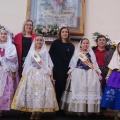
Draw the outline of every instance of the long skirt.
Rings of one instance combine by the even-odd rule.
[[[87,70],[76,68],[72,71],[71,75],[70,80],[67,84],[66,86],[66,90],[63,95],[61,101],[62,101],[61,105],[61,109],[73,112],[86,112],[95,113],[100,112],[100,108],[101,92],[100,83],[99,78],[97,74],[94,70],[90,69],[91,70]]]
[[[46,74],[45,73],[43,69],[38,69],[34,67],[32,67],[27,73],[23,75],[19,84],[13,100],[12,105],[12,109],[23,111],[30,112],[53,112],[58,110],[58,105],[56,99],[56,97],[54,89],[52,82],[51,84],[50,76]]]
[[[0,87],[1,86],[3,86],[3,82],[2,84],[1,80],[4,79],[5,85],[3,89],[3,92],[2,96],[0,96],[0,110],[10,110],[11,108],[11,104],[13,99],[14,93],[17,87],[19,80],[18,74],[16,74],[16,79],[13,80],[10,72],[4,72],[1,66],[0,69],[0,85],[1,83]],[[1,87],[0,88],[0,90],[2,90]]]
[[[114,70],[111,74],[107,82],[107,87],[106,85],[105,91],[103,95],[101,103],[101,107],[104,107],[109,108],[115,110],[120,110],[120,71]]]

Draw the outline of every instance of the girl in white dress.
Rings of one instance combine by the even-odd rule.
[[[58,110],[58,105],[56,99],[54,88],[54,82],[52,74],[52,71],[53,65],[48,52],[46,48],[45,42],[42,36],[43,35],[37,35],[32,44],[28,54],[25,61],[21,80],[18,87],[13,100],[12,105],[12,109],[29,112],[32,112],[31,119],[40,119],[37,117],[41,114],[38,113],[45,112],[53,112]]]
[[[100,106],[101,94],[100,96],[101,91],[100,82],[99,80],[102,80],[102,78],[100,74],[101,72],[96,61],[95,55],[94,54],[92,50],[89,46],[90,46],[89,41],[87,38],[83,38],[80,42],[77,49],[74,53],[69,65],[70,69],[68,73],[69,74],[68,77],[67,81],[66,90],[63,95],[62,98],[62,100],[61,109],[73,112],[82,113],[96,113],[100,112]]]

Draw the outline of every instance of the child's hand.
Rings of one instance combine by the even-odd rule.
[[[35,54],[34,53],[34,57],[37,58],[37,55]]]
[[[101,83],[102,82],[102,78],[103,79],[101,75],[99,75],[99,79]]]
[[[107,83],[109,76],[108,76],[104,79],[106,79],[106,83]]]
[[[37,62],[41,65],[42,63],[42,61]]]
[[[53,85],[55,85],[55,81],[52,75],[50,78]]]
[[[71,81],[70,80],[70,78],[71,74],[69,73],[67,78],[67,82]]]
[[[13,80],[14,80],[16,76],[16,72],[12,72],[12,76]]]

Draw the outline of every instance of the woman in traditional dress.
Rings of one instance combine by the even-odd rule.
[[[69,65],[70,69],[68,72],[69,75],[67,79],[66,92],[65,91],[62,97],[62,104],[61,109],[63,109],[71,112],[75,112],[79,113],[80,116],[81,114],[82,113],[96,113],[100,112],[100,102],[101,98],[100,93],[101,92],[100,87],[100,81],[102,78],[100,74],[101,72],[96,61],[95,55],[94,55],[93,51],[88,47],[90,46],[89,41],[87,38],[83,38],[80,42],[77,49],[74,54],[71,60]]]
[[[9,110],[11,109],[11,104],[15,90],[19,81],[18,74],[18,64],[16,48],[15,47],[12,43],[12,38],[11,38],[9,30],[7,28],[3,28],[1,29],[0,30],[0,110]],[[0,112],[0,116],[2,116],[2,111]]]
[[[53,72],[53,77],[56,81],[55,85],[56,95],[58,103],[59,105],[60,103],[61,97],[65,89],[66,81],[67,77],[68,77],[67,73],[69,69],[69,63],[74,52],[74,46],[71,42],[69,38],[70,32],[69,34],[69,29],[67,27],[63,26],[62,27],[60,30],[59,34],[59,38],[53,42],[50,48],[50,51],[49,52],[54,65]]]
[[[26,20],[23,26],[23,28],[22,32],[21,32],[16,35],[15,34],[14,43],[16,47],[18,56],[19,68],[19,74],[21,78],[23,68],[23,64],[30,48],[33,40],[35,39],[33,38],[37,35],[33,34],[33,22],[30,20]]]
[[[26,58],[24,65],[24,67],[21,80],[18,87],[13,100],[12,105],[12,109],[28,112],[32,112],[31,119],[39,119],[40,114],[38,113],[45,112],[53,112],[58,110],[58,106],[55,94],[54,87],[54,82],[53,78],[52,73],[53,64],[51,60],[48,52],[46,48],[45,42],[42,36],[40,35],[38,35],[34,40],[31,47],[29,52]]]
[[[105,84],[107,84],[102,98],[101,105],[102,107],[109,108],[113,110],[118,110],[120,111],[120,41],[117,46],[116,51],[115,51],[111,60],[108,66],[109,70],[106,78],[107,79],[107,83]],[[117,116],[116,115],[115,120],[120,120],[120,112],[119,112]]]

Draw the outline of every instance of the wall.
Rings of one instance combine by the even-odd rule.
[[[105,34],[109,35],[109,37],[113,40],[120,40],[120,9],[119,4],[120,6],[120,0],[86,0],[86,7],[85,24],[85,36],[90,39],[93,44],[92,35],[92,33],[97,32],[97,31],[101,33],[107,35]]]
[[[15,34],[21,31],[22,30],[22,26],[23,24],[26,19],[26,12],[27,0],[0,0],[0,24],[5,26],[7,27]]]
[[[85,34],[84,36],[90,39],[92,44],[93,44],[92,35],[92,33],[97,32],[97,31],[101,33],[109,35],[112,40],[120,40],[120,9],[119,4],[120,6],[120,0],[86,0],[86,4],[85,24]],[[27,0],[0,0],[0,24],[6,26],[15,34],[21,31],[24,20],[25,22],[26,16],[26,12]],[[78,42],[74,42],[75,45]]]

